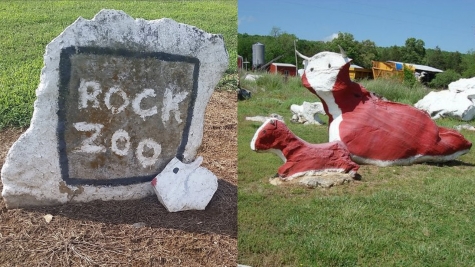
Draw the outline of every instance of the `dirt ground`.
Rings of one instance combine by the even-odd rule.
[[[205,211],[188,211],[169,214],[154,195],[141,200],[123,201],[96,202],[29,209],[8,210],[0,198],[0,266],[237,266],[237,101],[235,92],[220,91],[213,94],[206,112],[204,138],[199,153],[204,159],[202,166],[212,171],[219,179],[218,189]],[[2,167],[9,148],[18,138],[22,129],[7,129],[0,132],[0,168]],[[48,224],[44,217],[48,214],[54,216]],[[0,183],[0,191],[4,187]]]

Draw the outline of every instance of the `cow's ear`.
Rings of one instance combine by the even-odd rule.
[[[271,124],[275,126],[276,124],[276,123],[275,119],[271,119],[270,121],[270,125]]]

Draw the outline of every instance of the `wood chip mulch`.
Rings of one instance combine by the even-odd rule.
[[[170,213],[159,203],[155,195],[140,200],[122,201],[95,202],[46,207],[8,210],[0,197],[0,266],[237,266],[237,106],[236,93],[232,91],[215,91],[212,96],[207,108],[203,141],[199,153],[204,159],[202,166],[212,171],[219,179],[218,189],[205,211],[190,211]],[[0,132],[0,169],[3,164],[9,148],[25,129],[6,129]],[[45,219],[45,215],[53,215],[50,223]],[[0,183],[0,191],[4,187]]]

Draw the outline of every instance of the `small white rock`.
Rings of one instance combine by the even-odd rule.
[[[143,222],[137,222],[139,223],[134,223],[132,226],[136,228],[141,228],[146,226],[147,225]]]
[[[203,157],[198,157],[193,163],[186,164],[175,158],[170,161],[162,172],[157,175],[151,182],[159,201],[169,212],[173,212],[189,210],[204,210],[213,196],[217,189],[218,185],[217,177],[212,172],[205,168],[200,166],[203,160]]]
[[[43,217],[47,223],[50,223],[53,217],[53,215],[49,214],[48,214],[44,216]]]

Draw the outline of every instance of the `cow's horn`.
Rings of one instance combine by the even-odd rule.
[[[295,51],[299,57],[300,57],[306,60],[309,60],[310,58],[301,54],[299,51],[295,50]]]
[[[343,48],[339,45],[337,46],[340,48],[340,52],[343,57],[346,58],[347,57],[346,53]]]

